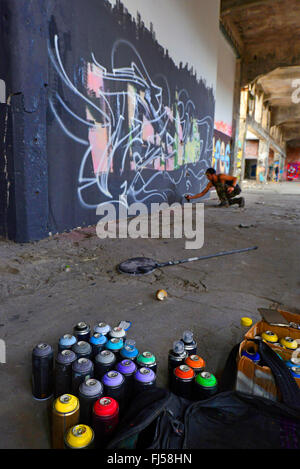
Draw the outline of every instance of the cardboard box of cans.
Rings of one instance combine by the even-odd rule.
[[[237,359],[237,371],[236,390],[271,399],[277,401],[281,401],[281,396],[276,384],[274,377],[270,368],[264,365],[258,360],[252,359],[258,352],[258,345],[248,339],[251,339],[260,336],[265,332],[270,331],[276,334],[278,338],[277,343],[272,343],[268,342],[268,344],[282,359],[291,369],[292,361],[300,362],[300,350],[290,350],[279,344],[281,339],[288,337],[297,340],[300,348],[300,330],[293,327],[272,325],[265,321],[261,320],[252,326],[246,333],[243,341],[241,342]],[[286,311],[278,310],[285,319],[296,324],[300,324],[300,316],[296,314]],[[300,388],[300,378],[293,376]],[[244,355],[245,352],[251,354],[252,358]]]

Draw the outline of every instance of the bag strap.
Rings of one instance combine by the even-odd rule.
[[[300,390],[290,371],[283,361],[272,348],[259,339],[247,339],[252,341],[258,345],[258,351],[265,365],[270,368],[274,377],[277,386],[281,393],[283,403],[292,408],[300,409]],[[221,392],[233,390],[235,386],[237,373],[237,366],[236,359],[240,344],[236,344],[232,349],[227,359],[220,383],[219,388]]]

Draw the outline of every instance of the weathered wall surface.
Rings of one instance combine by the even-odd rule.
[[[168,202],[181,201],[184,193],[200,191],[206,182],[205,169],[210,166],[213,148],[214,117],[218,44],[217,40],[219,1],[208,2],[194,0],[187,4],[181,0],[167,0],[163,2],[127,1],[123,4],[108,1],[88,0],[82,9],[82,0],[47,1],[3,0],[7,28],[4,39],[7,50],[2,53],[10,67],[0,77],[5,80],[10,103],[13,165],[8,184],[12,193],[11,201],[15,200],[15,239],[22,242],[46,237],[49,232],[59,232],[79,226],[94,224],[100,219],[96,214],[97,206],[113,202],[117,208],[135,202]]]
[[[216,97],[214,147],[212,166],[219,172],[229,173],[230,169],[230,161],[231,145],[233,114],[234,91],[236,64],[236,58],[235,54],[220,30],[218,33],[218,59],[217,78]]]

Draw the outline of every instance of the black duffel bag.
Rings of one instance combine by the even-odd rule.
[[[235,384],[236,368],[236,357],[238,345],[234,347],[227,361],[220,384],[220,393],[208,399],[194,402],[179,397],[165,389],[157,388],[144,392],[138,395],[120,424],[117,432],[106,449],[268,449],[300,449],[300,391],[294,379],[285,364],[271,348],[261,341],[256,341],[259,347],[259,352],[265,364],[270,367],[282,396],[282,402],[276,402],[272,400],[232,390]]]

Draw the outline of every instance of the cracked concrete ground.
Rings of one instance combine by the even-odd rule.
[[[269,184],[265,186],[249,183],[243,185],[246,207],[215,208],[217,201],[215,192],[205,203],[205,242],[201,251],[184,250],[185,239],[111,239],[101,240],[96,236],[94,228],[79,229],[35,243],[19,245],[4,240],[0,241],[0,338],[6,341],[6,363],[1,365],[1,387],[0,416],[2,431],[0,448],[50,448],[48,413],[50,402],[37,402],[31,396],[31,351],[39,341],[49,342],[56,350],[58,338],[65,333],[70,332],[79,320],[84,320],[93,325],[102,320],[114,326],[125,318],[134,322],[128,336],[137,340],[138,349],[154,351],[158,362],[158,385],[166,386],[167,354],[174,340],[180,337],[184,329],[192,329],[198,342],[198,352],[206,361],[208,369],[219,376],[231,348],[240,338],[239,321],[242,316],[250,316],[254,322],[261,319],[256,308],[283,305],[295,311],[299,308],[300,288],[299,269],[300,183]],[[120,274],[116,269],[117,264],[130,257],[145,256],[164,261],[248,247],[259,246],[257,251],[190,263],[157,270],[152,274],[135,278]],[[155,291],[162,288],[168,292],[168,299],[161,302],[155,299]]]

